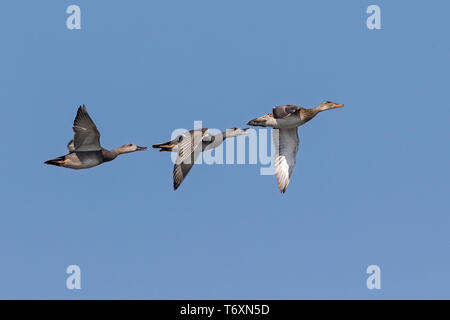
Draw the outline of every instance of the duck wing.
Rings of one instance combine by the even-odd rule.
[[[70,152],[74,152],[75,150],[74,140],[72,138],[72,141],[71,139],[67,145],[68,151]]]
[[[196,160],[202,151],[202,143],[204,138],[208,139],[207,129],[205,127],[204,129],[192,130],[185,134],[181,135],[182,139],[178,145],[178,153],[176,161],[174,166],[173,173],[173,180],[174,190],[176,190],[181,184],[195,163]]]
[[[100,143],[100,134],[95,124],[87,112],[85,105],[79,107],[76,117],[73,124],[74,138],[74,145],[75,151],[98,151],[102,149]]]
[[[296,112],[298,112],[301,108],[297,106],[293,105],[285,105],[281,106],[278,106],[273,108],[273,114],[274,118],[279,119],[285,118]]]
[[[284,128],[282,129],[274,129],[273,133],[273,137],[275,148],[275,159],[274,164],[276,176],[278,183],[279,188],[282,193],[285,192],[290,181],[290,178],[293,172],[296,161],[296,155],[298,151],[299,145],[299,138],[297,128]]]

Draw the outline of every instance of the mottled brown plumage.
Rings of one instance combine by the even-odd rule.
[[[314,108],[308,109],[293,105],[286,105],[274,107],[273,112],[249,121],[248,125],[256,126],[271,127],[275,129],[273,132],[273,139],[275,147],[275,153],[274,166],[279,188],[283,194],[286,190],[288,185],[296,163],[296,155],[298,151],[299,143],[298,131],[297,128],[314,118],[319,112],[331,109],[339,108],[343,106],[342,104],[337,104],[330,101],[327,101]]]
[[[232,128],[216,135],[210,135],[207,127],[186,132],[178,136],[174,139],[170,141],[152,146],[154,148],[161,149],[158,151],[170,151],[177,152],[177,158],[174,165],[173,172],[173,184],[174,190],[177,190],[192,168],[201,152],[217,148],[227,138],[246,134],[247,129]]]

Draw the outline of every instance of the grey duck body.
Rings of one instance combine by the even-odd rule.
[[[45,164],[59,166],[72,169],[84,169],[94,167],[103,163],[114,160],[119,154],[127,153],[137,151],[146,150],[146,147],[139,147],[133,144],[128,144],[112,150],[108,150],[101,147],[100,142],[100,134],[91,118],[87,112],[85,105],[79,107],[73,126],[74,135],[74,139],[69,142],[67,146],[69,153],[63,156],[53,159],[44,162]]]

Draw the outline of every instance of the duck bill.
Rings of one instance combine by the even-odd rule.
[[[137,151],[142,151],[147,150],[147,147],[143,147],[137,146]]]
[[[345,105],[341,104],[335,104],[334,103],[333,108],[341,108]]]
[[[165,143],[152,145],[152,148],[159,148],[161,152],[162,151],[171,151],[175,146],[175,144],[171,141]]]

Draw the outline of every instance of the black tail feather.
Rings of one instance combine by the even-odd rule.
[[[65,158],[66,157],[63,156],[53,159],[45,161],[44,164],[50,165],[61,166],[62,166],[63,162],[64,162]]]

